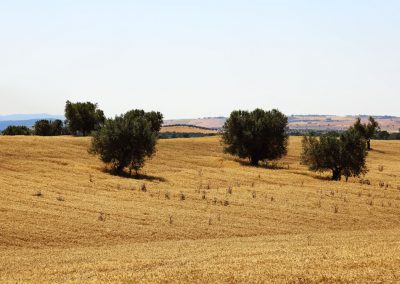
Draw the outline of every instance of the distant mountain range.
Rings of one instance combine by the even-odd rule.
[[[13,121],[28,120],[37,119],[35,120],[42,119],[59,119],[64,120],[64,116],[62,115],[55,115],[43,113],[41,114],[16,114],[4,115],[0,115],[0,121]]]
[[[10,115],[0,115],[0,131],[4,130],[6,128],[11,125],[16,125],[25,126],[31,128],[35,123],[37,121],[41,119],[46,119],[53,120],[58,119],[65,120],[64,116],[60,115],[42,114],[12,114]]]

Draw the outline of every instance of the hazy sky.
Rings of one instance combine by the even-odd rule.
[[[226,115],[234,109],[277,108],[288,114],[383,114],[400,115],[400,1],[368,0],[303,1],[267,0],[220,1],[216,0],[144,1],[34,0],[30,1],[0,0],[0,114],[19,113],[43,113],[62,114],[66,100],[97,102],[109,117],[134,108],[162,111],[166,118],[189,118]]]

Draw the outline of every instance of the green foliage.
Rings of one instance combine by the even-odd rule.
[[[286,116],[277,110],[265,111],[261,109],[256,109],[252,112],[244,111],[233,111],[223,126],[223,141],[226,146],[223,151],[238,156],[241,158],[248,158],[252,165],[258,165],[259,161],[264,161],[277,159],[283,157],[287,152],[287,144],[288,142],[287,127],[288,120]]]
[[[112,165],[113,169],[116,174],[122,174],[124,169],[128,167],[130,174],[133,169],[137,175],[139,170],[143,167],[146,158],[150,158],[155,152],[155,148],[158,137],[158,133],[161,127],[163,120],[162,114],[158,112],[145,112],[142,110],[132,110],[120,116],[117,116],[113,119],[107,119],[102,127],[95,131],[93,137],[90,151],[91,153],[100,155],[100,159],[104,162]]]
[[[62,134],[63,129],[63,125],[62,121],[57,119],[57,120],[52,121],[43,119],[44,120],[39,120],[35,122],[34,129],[34,134],[40,136],[57,136]]]
[[[342,175],[346,177],[346,181],[350,177],[354,176],[355,177],[367,173],[366,162],[366,158],[367,154],[365,144],[365,139],[354,128],[350,128],[338,137],[327,134],[323,135],[318,138],[314,136],[305,136],[302,141],[303,151],[301,157],[301,162],[309,167],[310,170],[324,172],[322,171],[332,170],[332,180],[341,180]]]
[[[39,120],[35,122],[34,129],[34,133],[35,135],[44,136],[50,136],[52,135],[52,131],[50,121],[48,120]]]
[[[374,136],[373,138],[375,139],[382,140],[386,140],[390,139],[390,135],[391,136],[389,132],[384,130],[385,131],[377,131],[377,132]]]
[[[57,136],[62,135],[63,133],[64,126],[62,121],[58,119],[51,121],[51,123],[52,135]]]
[[[97,105],[90,102],[82,102],[72,103],[69,101],[66,102],[65,111],[66,122],[71,132],[75,135],[80,133],[84,136],[91,133],[92,131],[96,129],[104,123],[105,117],[103,111],[99,109]]]
[[[400,140],[400,132],[396,132],[390,133],[386,131],[379,131],[375,134],[374,139],[383,140]]]
[[[372,117],[370,115],[368,124],[364,123],[361,123],[361,118],[357,118],[356,122],[354,123],[353,128],[363,137],[364,137],[367,143],[367,149],[371,151],[370,140],[374,137],[375,133],[379,130],[379,125],[377,121]]]
[[[32,132],[28,127],[24,126],[16,126],[13,125],[9,126],[5,129],[2,132],[3,135],[13,135],[11,136],[18,135],[31,135],[32,133]]]

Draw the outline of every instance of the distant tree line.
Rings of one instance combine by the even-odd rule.
[[[398,132],[390,133],[387,131],[377,131],[373,138],[377,140],[400,140],[400,131]]]
[[[13,136],[18,135],[32,135],[32,130],[29,128],[25,126],[10,125],[5,129],[2,132],[3,135],[9,135]]]

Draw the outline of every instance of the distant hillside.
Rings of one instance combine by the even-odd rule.
[[[206,117],[208,118],[187,119],[167,120],[164,121],[164,126],[175,125],[190,125],[208,128],[211,129],[221,129],[223,125],[226,120],[226,117]]]
[[[219,132],[216,130],[214,130],[210,128],[206,128],[197,126],[187,125],[164,125],[161,129],[161,133],[171,132],[184,133],[193,133],[212,134],[216,134]]]
[[[38,114],[36,115],[10,115],[0,116],[0,131],[4,130],[6,128],[11,125],[16,125],[29,127],[29,128],[33,127],[33,126],[37,120],[44,119],[48,119],[52,120],[59,119],[64,120],[64,116],[43,114],[43,116],[39,116],[42,114]],[[22,118],[24,117],[27,119],[19,119],[17,118]]]
[[[344,130],[354,123],[357,116],[346,116],[324,115],[291,115],[289,118],[289,129],[294,130]],[[208,118],[188,119],[166,120],[163,126],[174,125],[191,125],[215,129],[221,129],[226,119],[225,117],[218,117],[212,118],[206,117]],[[400,117],[390,116],[373,116],[376,118],[382,129],[391,132],[397,132],[400,128]],[[365,121],[368,119],[369,115],[361,115],[362,120]]]

